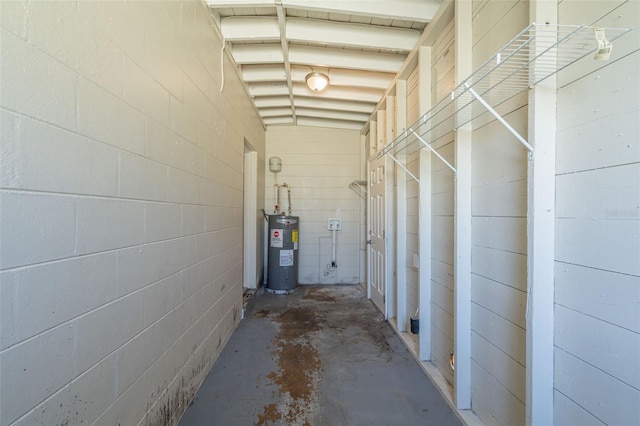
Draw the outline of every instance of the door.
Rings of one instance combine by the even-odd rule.
[[[245,141],[244,166],[244,200],[243,253],[243,287],[253,289],[257,288],[258,283],[257,258],[259,248],[257,240],[257,229],[258,225],[262,220],[262,214],[258,216],[257,203],[257,152],[249,148]]]
[[[386,318],[387,314],[385,304],[386,282],[386,256],[385,233],[385,200],[386,194],[385,175],[385,157],[369,162],[368,219],[369,252],[368,273],[368,293],[369,297]]]

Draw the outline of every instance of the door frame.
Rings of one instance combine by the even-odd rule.
[[[383,224],[384,238],[384,285],[383,314],[385,319],[388,319],[396,298],[394,282],[396,274],[395,256],[394,197],[394,163],[386,157],[382,160],[383,164],[384,206],[384,220]],[[368,242],[367,247],[367,297],[373,301],[371,288],[372,284],[372,276],[371,269],[372,265],[371,220],[375,217],[371,211],[371,187],[372,183],[371,170],[371,165],[376,159],[373,155],[367,162],[367,174],[368,178],[367,199],[367,238]]]
[[[243,208],[243,287],[253,289],[258,287],[257,258],[258,245],[257,238],[257,194],[258,155],[245,139],[244,158]]]

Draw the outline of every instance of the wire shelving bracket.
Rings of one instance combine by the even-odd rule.
[[[365,180],[355,180],[349,184],[349,188],[355,192],[359,197],[365,200],[366,200],[367,190],[367,181]]]
[[[529,152],[534,152],[534,147],[523,137],[497,112],[495,108],[591,53],[596,52],[595,59],[607,59],[611,49],[611,42],[629,32],[632,28],[599,28],[583,25],[553,25],[532,23],[477,69],[447,96],[440,100],[428,111],[379,152],[377,158],[388,155],[397,162],[395,155],[403,151],[408,154],[427,147],[455,173],[456,169],[431,147],[431,143],[438,140],[449,133],[487,113],[491,114],[512,133]]]

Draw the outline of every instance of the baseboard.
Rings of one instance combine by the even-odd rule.
[[[415,337],[409,333],[398,331],[397,322],[395,318],[390,318],[389,323],[394,331],[406,347],[423,371],[428,377],[462,423],[468,426],[482,426],[483,424],[479,417],[470,410],[461,410],[457,409],[453,400],[453,388],[434,364],[429,361],[420,361],[418,354],[418,345]]]

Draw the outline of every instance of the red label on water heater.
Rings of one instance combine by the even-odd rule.
[[[276,229],[272,229],[271,232],[270,245],[271,247],[282,248],[283,246],[283,240],[281,231]]]

